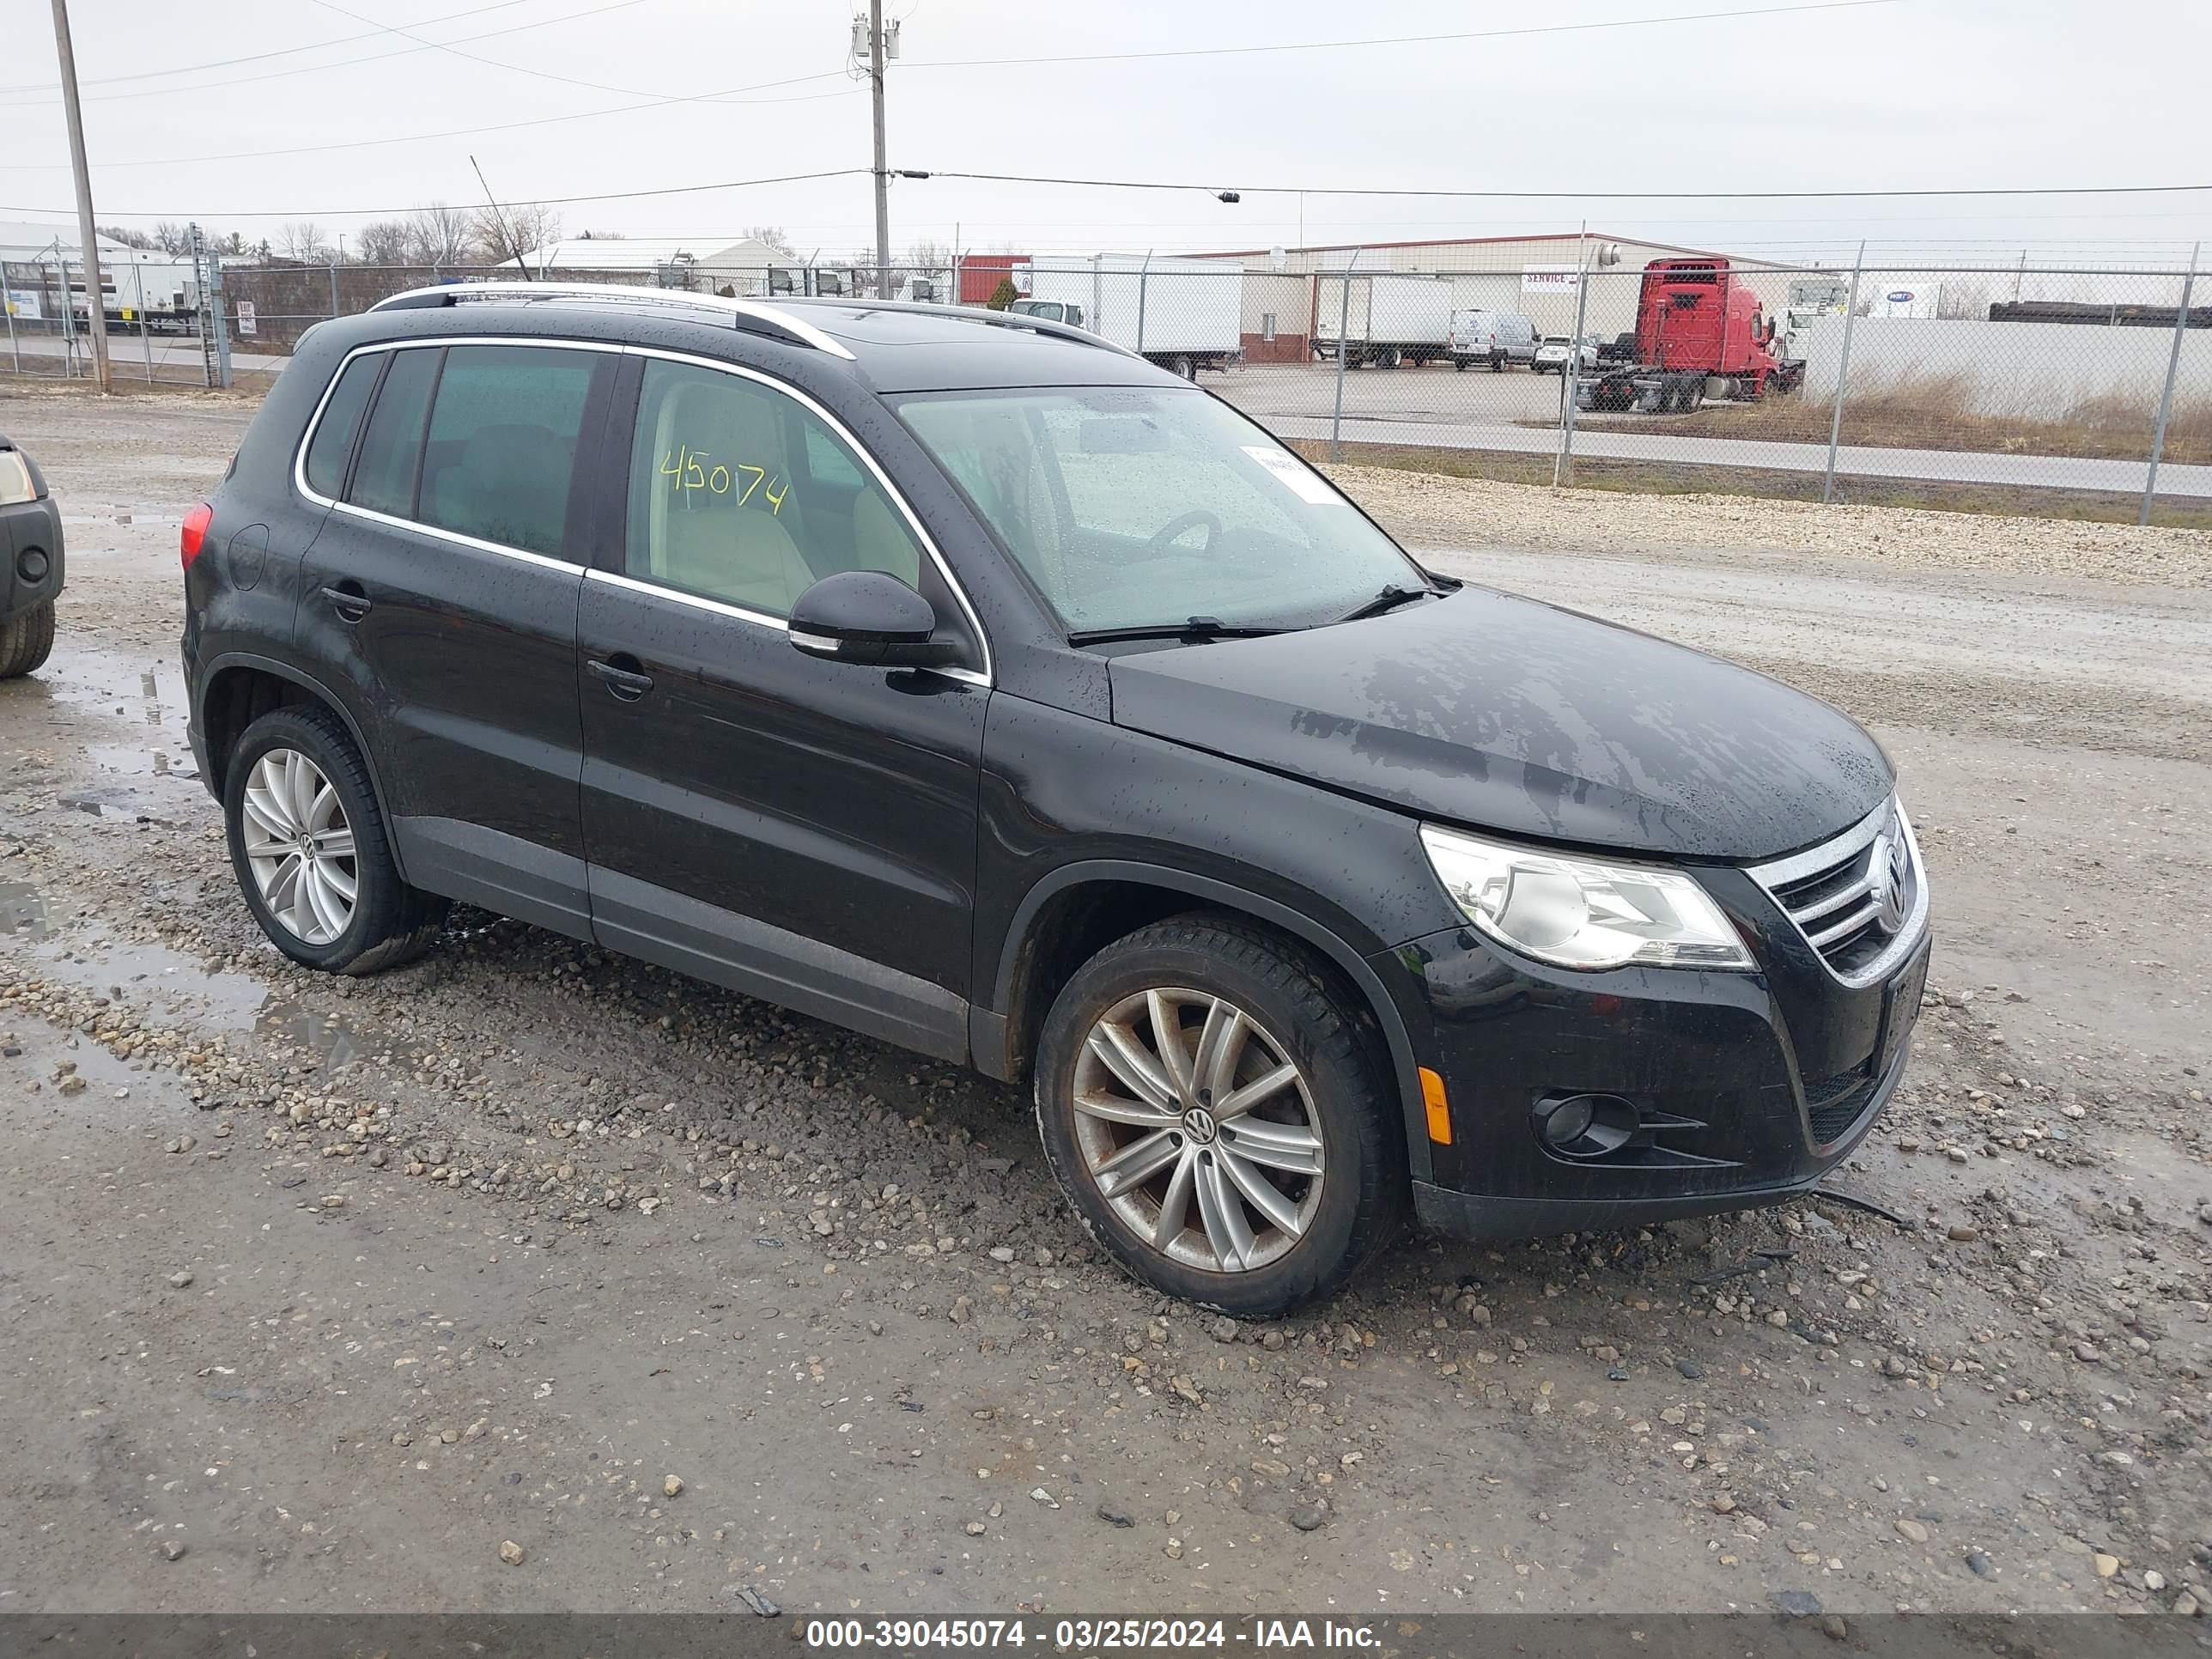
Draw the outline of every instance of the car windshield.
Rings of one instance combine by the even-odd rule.
[[[1338,619],[1395,585],[1419,589],[1428,583],[1411,561],[1321,475],[1227,404],[1195,390],[1142,387],[1038,389],[909,395],[895,404],[902,419],[963,490],[1074,634],[1180,625],[1200,617],[1228,628],[1298,628]]]

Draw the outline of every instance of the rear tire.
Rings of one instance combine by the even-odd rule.
[[[272,710],[247,726],[225,764],[224,807],[230,855],[247,907],[271,941],[292,960],[324,971],[362,975],[398,966],[420,956],[434,942],[447,908],[447,900],[406,885],[398,869],[367,767],[338,716],[318,704]],[[289,794],[278,781],[297,779],[298,788]]]
[[[1409,1194],[1403,1122],[1387,1064],[1370,1047],[1355,999],[1295,943],[1234,916],[1200,913],[1158,922],[1109,945],[1077,970],[1047,1014],[1034,1069],[1036,1113],[1046,1156],[1086,1228],[1132,1275],[1170,1294],[1243,1317],[1269,1317],[1334,1292],[1393,1239],[1404,1224]],[[1171,1030],[1172,1054],[1158,1034]]]
[[[1189,355],[1177,355],[1171,359],[1169,365],[1170,371],[1180,378],[1194,382],[1197,377],[1197,369],[1194,360]]]
[[[36,670],[46,661],[56,637],[55,605],[51,599],[0,623],[0,679],[20,677]]]

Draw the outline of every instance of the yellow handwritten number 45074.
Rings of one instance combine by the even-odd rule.
[[[757,491],[776,515],[788,493],[788,484],[757,465],[738,463],[734,469],[720,464],[709,465],[711,458],[703,452],[694,452],[681,445],[677,451],[665,453],[658,472],[672,480],[670,488],[680,495],[699,490],[716,495],[728,495],[739,477],[744,483],[737,504],[744,506]]]

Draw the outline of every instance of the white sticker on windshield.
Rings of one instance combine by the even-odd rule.
[[[1343,498],[1321,477],[1300,463],[1294,456],[1278,447],[1264,446],[1243,446],[1243,452],[1263,467],[1306,503],[1316,505],[1343,504]]]

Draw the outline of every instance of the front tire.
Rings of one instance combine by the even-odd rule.
[[[36,670],[46,661],[55,640],[56,623],[54,603],[50,599],[0,623],[0,679],[20,677]]]
[[[1272,1316],[1335,1291],[1394,1237],[1403,1224],[1408,1193],[1402,1121],[1385,1064],[1372,1050],[1357,1002],[1294,943],[1232,916],[1198,914],[1158,922],[1107,946],[1074,974],[1047,1015],[1035,1069],[1036,1108],[1043,1146],[1057,1176],[1087,1228],[1132,1275],[1171,1294],[1243,1317]]]
[[[278,708],[254,721],[239,740],[225,767],[224,805],[230,855],[247,907],[270,940],[292,960],[325,971],[359,975],[397,966],[422,955],[434,942],[447,911],[446,901],[406,885],[397,866],[365,763],[339,718],[325,708],[310,705]]]

